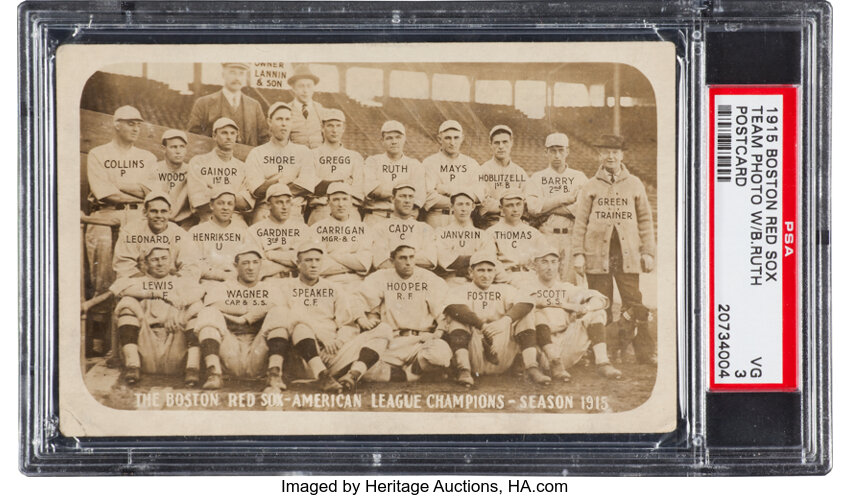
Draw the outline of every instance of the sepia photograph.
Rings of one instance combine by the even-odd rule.
[[[677,404],[676,225],[676,65],[673,44],[660,42],[622,43],[466,43],[306,45],[141,46],[62,46],[57,56],[60,254],[60,425],[67,436],[665,432],[675,428]]]

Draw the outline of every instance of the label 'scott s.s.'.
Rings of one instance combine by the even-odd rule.
[[[798,151],[797,88],[788,86],[754,86],[734,87],[722,86],[709,88],[710,126],[709,236],[710,268],[710,389],[715,390],[795,390],[798,385],[798,365],[797,284],[798,278],[797,155]]]

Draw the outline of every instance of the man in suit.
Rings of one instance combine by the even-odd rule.
[[[319,147],[323,142],[322,129],[322,117],[325,113],[325,108],[313,99],[315,88],[319,81],[318,77],[310,71],[309,66],[303,65],[295,68],[293,75],[289,77],[287,81],[296,97],[289,104],[292,114],[292,125],[290,139],[293,143],[305,145],[312,149]]]
[[[212,135],[212,125],[220,118],[225,117],[231,119],[238,125],[240,132],[236,142],[252,146],[256,146],[268,140],[268,130],[264,112],[258,101],[242,93],[241,88],[246,85],[248,65],[243,63],[222,63],[223,69],[222,75],[224,84],[221,90],[199,98],[195,101],[190,115],[188,127],[189,132],[208,136]]]

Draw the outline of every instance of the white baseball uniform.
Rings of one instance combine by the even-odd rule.
[[[189,202],[193,211],[210,202],[210,196],[214,189],[222,185],[231,185],[236,191],[236,198],[245,201],[252,208],[255,200],[249,189],[247,181],[247,169],[245,163],[234,157],[226,161],[222,160],[217,153],[217,148],[208,153],[194,156],[189,163],[189,170],[187,178],[187,183]]]
[[[117,279],[110,289],[119,300],[114,310],[118,327],[130,325],[139,328],[138,349],[141,361],[141,371],[145,373],[174,375],[182,371],[184,367],[187,348],[184,332],[170,332],[165,326],[168,319],[176,317],[177,321],[184,324],[183,331],[195,329],[197,315],[202,306],[203,289],[196,281],[171,275],[160,278],[145,275],[138,277]],[[148,293],[151,297],[142,299],[127,294],[137,295],[141,292]]]
[[[249,234],[255,238],[257,244],[265,253],[265,258],[262,262],[262,277],[282,273],[287,275],[295,270],[296,250],[299,245],[310,238],[312,231],[299,217],[290,216],[287,220],[281,223],[270,217],[264,219],[249,227]]]
[[[177,168],[173,168],[164,160],[156,163],[142,186],[148,191],[162,192],[168,194],[171,207],[171,215],[170,220],[178,224],[187,220],[192,214],[189,204],[187,180],[189,168],[189,164],[184,162]]]
[[[420,354],[427,353],[427,361],[434,366],[448,367],[451,359],[451,352],[447,344],[434,333],[437,321],[441,315],[445,306],[443,300],[448,290],[444,281],[429,271],[416,267],[409,278],[402,278],[394,268],[379,270],[368,276],[359,287],[359,295],[362,313],[375,312],[379,314],[381,322],[376,328],[383,328],[392,332],[392,338],[386,350],[381,356],[384,363],[394,366],[402,366],[410,364]]]
[[[422,165],[425,171],[426,189],[426,196],[423,208],[427,211],[426,222],[435,228],[448,224],[451,220],[448,196],[437,191],[438,187],[449,192],[459,184],[477,185],[480,166],[476,160],[462,153],[452,159],[441,150],[423,160]],[[441,207],[437,207],[438,204],[446,204]]]
[[[492,364],[484,359],[483,333],[479,330],[455,321],[448,317],[444,317],[441,326],[447,333],[457,329],[468,330],[472,334],[468,349],[472,370],[482,374],[500,374],[510,368],[519,349],[519,345],[512,338],[516,333],[534,328],[533,317],[529,314],[515,323],[505,326],[492,336],[492,350],[498,354],[498,364]],[[511,307],[519,303],[532,303],[531,299],[512,286],[505,284],[493,284],[484,290],[472,282],[451,288],[446,300],[447,304],[466,304],[485,324],[503,317]]]
[[[535,251],[546,242],[541,232],[524,222],[511,226],[503,219],[486,230],[486,232],[494,241],[496,248],[496,253],[501,266],[496,281],[514,283],[520,275],[510,273],[521,273],[530,271]]]
[[[403,219],[393,213],[391,217],[377,222],[370,227],[370,234],[373,241],[372,253],[373,257],[373,263],[376,268],[387,264],[390,258],[391,247],[397,242],[408,243],[416,249],[416,265],[428,269],[434,269],[437,262],[437,250],[434,231],[429,224],[418,221],[413,217]]]
[[[366,196],[363,205],[365,213],[364,220],[371,227],[378,219],[390,217],[394,209],[393,203],[391,198],[393,186],[400,180],[405,179],[411,182],[415,189],[414,202],[417,207],[421,207],[425,204],[426,190],[425,171],[420,162],[414,158],[404,155],[396,160],[391,159],[386,153],[369,156],[364,162],[364,186],[363,190]]]
[[[589,312],[578,317],[574,311],[566,309],[564,303],[584,304],[593,298],[601,299],[606,308],[608,304],[607,298],[599,292],[578,287],[568,282],[554,281],[547,285],[535,277],[527,281],[521,290],[534,301],[535,308],[532,312],[536,326],[542,324],[550,327],[552,342],[558,350],[564,366],[569,367],[578,362],[591,344],[586,332],[587,326],[597,323],[604,326],[606,322],[606,314],[604,308]]]
[[[110,195],[124,193],[122,189],[133,189],[141,187],[150,170],[155,166],[157,159],[152,153],[134,146],[123,148],[113,141],[92,149],[88,152],[86,171],[89,187],[89,201],[98,209],[91,212],[90,217],[100,221],[116,221],[123,225],[141,218],[140,204],[143,199],[139,198],[138,203],[126,208],[117,208],[110,204],[106,204],[102,201]],[[116,277],[112,269],[113,251],[113,233],[111,227],[91,224],[86,227],[85,242],[93,289],[96,295],[106,291]],[[137,207],[131,211],[129,207]]]
[[[247,286],[235,279],[222,282],[208,282],[204,303],[205,307],[199,312],[195,327],[200,342],[210,339],[220,343],[219,356],[225,371],[237,377],[257,377],[266,372],[268,351],[267,340],[271,338],[289,339],[288,325],[289,317],[285,306],[281,305],[285,300],[281,293],[279,280],[264,280],[256,282],[253,286]],[[232,323],[225,319],[225,315],[240,316],[253,311],[266,314],[262,319],[249,325]]]
[[[449,267],[461,256],[470,257],[476,252],[489,252],[495,251],[495,243],[490,234],[474,226],[471,220],[466,224],[462,225],[453,218],[450,223],[435,230],[435,235],[437,251],[437,260],[438,266],[436,272],[451,285],[464,283],[469,281],[468,274],[457,274],[456,270]]]
[[[234,265],[235,255],[249,235],[248,228],[243,220],[234,216],[227,226],[221,226],[212,219],[197,225],[189,230],[190,239],[198,246],[201,257],[201,275],[205,274],[211,270],[219,270],[227,272],[235,276],[235,269]]]
[[[331,216],[321,220],[310,227],[314,234],[312,238],[324,244],[327,250],[323,259],[322,276],[338,283],[345,285],[359,284],[371,268],[372,262],[372,242],[365,224],[351,213],[346,221],[341,221]],[[347,262],[340,261],[347,258]]]
[[[340,145],[335,146],[325,143],[312,151],[314,168],[317,182],[326,181],[344,181],[352,187],[354,205],[358,205],[363,198],[363,186],[364,182],[363,169],[363,158],[358,152],[350,150]],[[318,221],[329,216],[329,209],[327,196],[317,196],[310,201],[312,211],[308,220],[308,224],[313,225]],[[359,213],[354,209],[353,214],[359,218]]]
[[[266,181],[274,177],[278,177],[278,183],[289,186],[293,183],[301,188],[312,192],[317,182],[312,151],[306,146],[288,141],[284,147],[271,139],[270,141],[251,150],[245,160],[248,190],[253,192]],[[255,207],[253,215],[252,224],[268,217],[268,206],[264,200],[260,200]],[[293,196],[292,201],[292,212],[303,214],[305,199],[301,196]]]
[[[201,273],[200,260],[202,256],[197,246],[192,242],[189,233],[173,223],[168,223],[166,229],[160,233],[153,233],[147,221],[143,219],[124,226],[120,231],[114,251],[113,268],[118,278],[129,277],[144,271],[144,256],[152,246],[168,246],[174,272],[183,277],[196,281],[200,279]]]
[[[588,179],[583,172],[567,167],[560,173],[549,167],[533,174],[526,189],[528,210],[529,214],[541,220],[539,229],[544,235],[550,245],[558,250],[561,262],[559,269],[560,276],[563,281],[575,281],[575,276],[572,267],[571,233],[573,228],[574,220],[572,209],[576,202],[560,205],[543,210],[548,198],[565,194],[570,194],[574,199]]]

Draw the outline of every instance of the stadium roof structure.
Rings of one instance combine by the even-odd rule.
[[[559,83],[576,83],[588,86],[606,85],[606,94],[614,91],[614,82],[619,78],[619,96],[654,101],[654,92],[648,79],[636,68],[627,64],[603,63],[526,63],[520,64],[498,63],[414,63],[395,62],[390,69],[387,64],[351,61],[344,64],[336,63],[340,66],[377,68],[381,70],[423,72],[427,74],[450,74],[466,76],[476,80],[511,81],[544,81],[550,84]]]

